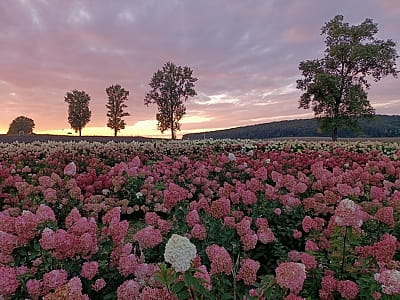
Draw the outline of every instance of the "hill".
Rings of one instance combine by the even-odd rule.
[[[259,124],[208,132],[203,132],[183,135],[182,139],[192,140],[205,138],[222,139],[265,139],[285,137],[329,137],[329,133],[322,133],[318,130],[319,126],[316,118],[312,119],[298,119]],[[368,121],[360,118],[360,123],[361,129],[359,133],[355,134],[347,130],[338,130],[338,137],[343,138],[347,138],[362,137],[367,138],[390,137],[400,137],[400,116],[396,115],[376,115],[373,120]]]

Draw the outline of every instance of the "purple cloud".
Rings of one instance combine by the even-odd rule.
[[[323,24],[337,14],[344,14],[346,22],[357,24],[370,17],[379,25],[379,37],[400,42],[400,3],[396,0],[314,1],[310,0],[260,1],[230,1],[226,0],[184,1],[173,0],[165,1],[32,1],[16,1],[0,2],[0,66],[0,132],[5,132],[13,119],[21,114],[35,119],[36,131],[69,128],[64,94],[72,89],[82,89],[91,95],[92,120],[87,127],[101,127],[106,125],[105,107],[106,99],[105,88],[116,82],[131,91],[127,109],[132,115],[126,119],[129,125],[155,119],[155,107],[144,107],[143,100],[152,74],[167,61],[190,66],[199,79],[195,86],[199,95],[187,102],[187,117],[182,130],[195,130],[230,127],[291,118],[312,117],[311,111],[297,109],[300,92],[295,89],[295,81],[301,76],[298,67],[300,60],[321,57],[324,47],[320,29]],[[387,78],[373,85],[369,93],[371,102],[375,105],[378,113],[400,114],[399,86],[395,79]]]

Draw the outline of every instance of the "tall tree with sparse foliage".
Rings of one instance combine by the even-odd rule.
[[[367,94],[370,84],[367,79],[372,79],[377,82],[383,77],[390,75],[397,77],[396,64],[397,54],[395,41],[389,40],[381,40],[374,37],[378,32],[378,25],[368,18],[359,25],[353,25],[343,22],[343,16],[337,15],[323,26],[321,30],[321,35],[325,35],[325,56],[320,59],[302,61],[299,66],[303,78],[297,81],[297,88],[304,91],[299,101],[299,108],[309,109],[311,107],[320,122],[321,129],[331,133],[332,140],[336,141],[338,128],[346,128],[357,132],[359,127],[356,117],[371,117],[376,113],[368,99]]]
[[[180,120],[187,111],[182,101],[187,101],[188,97],[192,97],[196,95],[194,84],[198,79],[191,76],[193,72],[188,66],[177,66],[171,62],[167,62],[162,69],[157,71],[153,76],[149,85],[152,89],[145,96],[144,102],[147,106],[152,103],[155,103],[158,107],[156,118],[158,122],[158,129],[163,133],[170,128],[171,132],[171,138],[176,140],[176,131],[180,130]]]
[[[72,92],[67,92],[67,93],[64,99],[67,104],[68,102],[68,122],[70,123],[71,127],[75,132],[79,132],[79,136],[81,136],[82,130],[90,120],[91,116],[91,112],[89,108],[90,97],[85,91],[72,90]]]
[[[118,131],[124,129],[126,124],[122,118],[131,115],[123,110],[128,106],[124,102],[128,100],[129,92],[123,88],[119,85],[113,85],[105,89],[108,96],[108,103],[106,104],[108,121],[107,124],[108,127],[114,130],[114,136],[117,136]]]
[[[19,116],[12,121],[9,127],[9,129],[7,133],[9,135],[28,135],[33,134],[33,129],[35,125],[33,120],[27,117],[23,116]]]

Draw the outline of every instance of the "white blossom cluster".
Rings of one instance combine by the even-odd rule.
[[[197,251],[195,245],[191,243],[189,239],[185,237],[175,234],[173,234],[167,243],[165,248],[164,257],[165,261],[171,264],[175,271],[179,272],[183,272],[187,271],[190,267],[191,262],[196,256]]]

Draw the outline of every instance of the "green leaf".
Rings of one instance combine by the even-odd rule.
[[[187,290],[185,290],[181,291],[178,295],[177,293],[178,299],[186,300],[189,299],[189,294]]]
[[[185,286],[185,282],[183,281],[179,281],[179,282],[173,285],[171,289],[174,294],[177,295]]]

